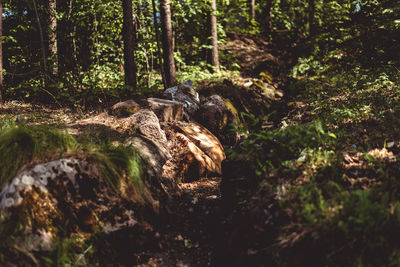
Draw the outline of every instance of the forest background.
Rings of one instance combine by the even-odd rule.
[[[285,36],[288,44],[303,44],[296,56],[301,58],[293,76],[304,73],[310,68],[319,71],[327,67],[326,60],[341,60],[346,54],[346,61],[351,61],[347,55],[365,65],[388,69],[387,74],[397,71],[391,66],[398,62],[398,34],[400,22],[397,16],[398,7],[391,1],[299,1],[293,0],[261,1],[224,0],[215,2],[191,0],[179,1],[133,1],[108,1],[86,0],[28,1],[4,1],[2,38],[3,46],[3,94],[5,99],[18,99],[32,101],[60,102],[82,107],[107,102],[130,95],[135,92],[155,90],[162,87],[161,62],[165,64],[165,74],[176,72],[177,81],[221,78],[223,74],[215,74],[210,65],[218,66],[215,56],[216,38],[220,44],[225,43],[230,32],[242,32],[262,35],[268,38]],[[220,53],[221,70],[230,73],[240,68],[230,53]],[[218,32],[212,33],[213,26]]]

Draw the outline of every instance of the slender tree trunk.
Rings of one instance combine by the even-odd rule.
[[[272,4],[273,4],[272,1],[274,0],[266,0],[266,12],[265,16],[266,30],[266,34],[268,38],[269,36],[269,35],[272,31],[272,20],[271,22]]]
[[[155,30],[156,35],[157,49],[158,57],[160,68],[164,89],[167,89],[167,84],[165,76],[164,68],[162,60],[161,47],[160,42],[160,38],[159,27],[157,18],[156,13],[157,12],[156,7],[155,0],[152,0],[153,13],[153,17]]]
[[[218,44],[217,20],[216,15],[217,10],[216,5],[216,0],[211,0],[211,7],[210,22],[211,42],[212,48],[211,53],[211,57],[210,61],[211,65],[215,67],[217,70],[219,67]]]
[[[309,0],[309,28],[310,36],[313,36],[315,32],[315,26],[314,22],[315,18],[315,0]]]
[[[122,0],[123,10],[123,31],[124,53],[124,61],[125,81],[127,85],[132,86],[135,91],[137,89],[136,72],[136,66],[134,56],[134,51],[135,45],[134,41],[135,35],[133,21],[132,0]]]
[[[36,1],[34,0],[32,0],[33,5],[34,9],[35,15],[37,22],[39,34],[41,46],[42,56],[42,67],[44,82],[44,87],[47,88],[47,74],[46,76],[47,64],[46,55],[44,41],[43,33],[41,24],[37,8]]]
[[[48,35],[49,43],[49,55],[51,59],[52,63],[51,68],[51,72],[54,76],[58,74],[58,60],[57,39],[57,20],[56,16],[57,12],[56,8],[57,6],[57,0],[49,0],[48,13],[49,11],[49,37]]]
[[[171,19],[170,0],[161,0],[160,5],[161,3],[160,10],[161,19],[162,37],[162,42],[164,62],[164,67],[166,82],[168,87],[174,86],[177,82],[176,77],[176,70],[174,57],[173,36]]]
[[[4,1],[0,0],[0,38],[0,105],[4,104],[3,103],[3,61],[2,44],[2,23],[3,17],[2,19],[3,9],[3,2]]]
[[[250,24],[255,18],[255,0],[249,0],[249,18]]]
[[[73,34],[72,34],[74,27],[71,21],[71,16],[73,5],[73,0],[57,0],[57,8],[61,13],[66,14],[57,22],[57,37],[58,69],[58,74],[64,74],[69,71],[73,69],[73,66],[77,66],[75,65],[76,60],[75,56],[73,52]]]

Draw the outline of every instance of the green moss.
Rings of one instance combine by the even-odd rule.
[[[240,121],[239,114],[237,110],[230,100],[228,99],[223,98],[224,103],[227,108],[231,111],[232,111],[232,112],[236,118],[238,122]]]

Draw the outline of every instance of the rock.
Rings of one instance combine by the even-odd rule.
[[[233,106],[238,110],[238,114],[240,117],[240,119],[247,119],[242,117],[240,113],[242,112],[254,114],[257,117],[262,117],[270,113],[270,108],[273,100],[264,96],[261,89],[256,86],[252,86],[248,87],[242,86],[229,80],[224,80],[222,84],[220,83],[212,83],[204,87],[197,88],[201,96],[208,97],[214,95],[219,95],[224,99],[229,99]],[[204,103],[204,99],[200,102]],[[251,83],[253,84],[253,80]]]
[[[133,114],[139,110],[140,110],[140,105],[138,104],[133,100],[127,100],[123,102],[119,102],[112,106],[112,114],[118,117],[127,117]]]
[[[194,89],[192,84],[191,81],[187,81],[180,85],[170,88],[166,89],[163,94],[168,99],[182,103],[184,107],[184,115],[186,120],[190,120],[191,116],[192,118],[199,108],[199,96],[195,89]]]
[[[166,148],[167,139],[165,134],[163,130],[161,129],[158,117],[156,115],[152,110],[146,109],[142,109],[131,116],[127,119],[127,123],[129,123],[135,132],[153,141],[154,142],[158,143]]]
[[[151,168],[148,170],[150,176],[154,176],[161,177],[162,173],[162,169],[164,165],[171,157],[167,147],[144,136],[136,136],[129,139],[128,143],[135,147],[142,157],[144,158]],[[165,145],[168,143],[164,143]]]
[[[78,232],[93,232],[97,230],[108,233],[131,227],[138,223],[133,216],[134,212],[122,203],[127,201],[106,183],[95,163],[75,158],[63,158],[34,166],[23,171],[6,184],[0,194],[0,210],[3,218],[12,220],[18,217],[27,221],[24,237],[15,237],[18,246],[28,251],[51,250],[53,242],[60,236],[71,235]],[[22,223],[17,220],[12,223]]]
[[[151,110],[155,111],[154,112],[157,116],[160,122],[182,121],[184,112],[183,104],[180,102],[170,100],[155,98],[149,98],[148,97],[147,102]]]
[[[214,134],[216,135],[223,144],[231,145],[236,143],[238,139],[238,135],[232,131],[232,123],[238,123],[239,119],[237,111],[233,105],[229,100],[224,99],[218,95],[212,95],[204,100],[201,105],[199,110],[196,116],[197,120],[210,130]]]
[[[147,163],[150,168],[148,168],[148,173],[151,180],[151,188],[161,192],[156,195],[162,195],[165,193],[167,196],[169,192],[176,189],[170,180],[162,180],[163,165],[172,157],[169,151],[168,142],[165,133],[161,128],[158,118],[153,111],[146,109],[142,109],[127,119],[127,122],[134,134],[134,135],[127,139],[127,144],[134,146]]]
[[[162,173],[162,168],[166,161],[171,158],[169,151],[165,133],[161,128],[158,118],[152,110],[148,109],[141,109],[131,116],[127,118],[122,118],[118,119],[114,117],[104,114],[88,121],[83,121],[85,125],[105,125],[107,129],[112,129],[117,133],[119,138],[124,137],[126,141],[125,145],[132,145],[146,162],[149,168],[146,168],[147,173],[152,180],[151,189],[158,188],[156,194],[157,196],[161,196],[167,191],[166,188],[158,189],[163,186],[170,187],[169,181],[161,181]]]
[[[181,122],[178,122],[171,124],[165,129],[169,140],[168,143],[169,148],[172,158],[165,164],[164,169],[163,176],[172,179],[176,179],[184,181],[194,180],[207,175],[221,174],[221,166],[222,162],[226,157],[222,146],[217,138],[203,126],[193,122],[187,123]]]

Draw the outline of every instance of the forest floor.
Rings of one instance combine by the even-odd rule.
[[[153,230],[158,238],[158,244],[148,251],[144,251],[136,255],[138,266],[210,266],[212,262],[212,255],[218,242],[215,238],[219,236],[217,232],[220,228],[221,222],[224,218],[221,210],[220,177],[204,177],[197,181],[177,184],[179,191],[175,196],[173,202],[169,205],[168,218],[163,218],[164,224]],[[0,118],[5,117],[10,118],[18,122],[33,125],[39,125],[44,124],[64,128],[72,135],[77,136],[84,134],[95,134],[104,129],[109,139],[119,141],[118,129],[113,129],[113,125],[117,125],[112,117],[103,115],[97,111],[76,112],[68,108],[53,108],[39,104],[30,104],[17,101],[10,101],[0,108]],[[277,57],[272,55],[271,44],[260,38],[254,39],[250,36],[236,35],[234,40],[224,45],[223,50],[229,50],[235,56],[241,67],[241,76],[238,82],[242,85],[250,80],[257,77],[259,72],[266,69],[265,65],[272,64],[275,68],[279,63]]]
[[[159,224],[154,224],[151,230],[157,239],[151,248],[136,254],[136,266],[310,266],[321,265],[348,266],[350,262],[363,264],[369,259],[377,265],[400,258],[394,236],[400,236],[395,228],[400,222],[400,193],[398,157],[400,153],[400,142],[398,136],[400,125],[400,88],[385,77],[362,83],[368,76],[357,69],[345,70],[338,64],[323,75],[300,75],[288,82],[284,76],[294,61],[288,45],[273,44],[250,35],[231,34],[231,41],[221,47],[225,52],[230,51],[240,65],[242,75],[234,82],[242,87],[259,79],[263,74],[274,87],[286,92],[283,97],[271,104],[269,117],[254,119],[256,125],[249,136],[250,142],[244,145],[241,153],[266,164],[263,168],[264,181],[256,190],[245,192],[234,208],[237,213],[233,217],[223,207],[220,186],[222,177],[204,177],[197,181],[178,184],[178,190]],[[0,119],[5,117],[27,124],[44,124],[64,128],[73,135],[77,136],[88,133],[94,136],[104,134],[112,141],[120,141],[117,119],[97,111],[76,112],[66,108],[52,108],[44,106],[12,101],[0,107]],[[214,261],[221,249],[227,251],[222,260]],[[244,190],[239,186],[235,190],[242,194]],[[204,87],[209,84],[205,82],[198,85]]]

